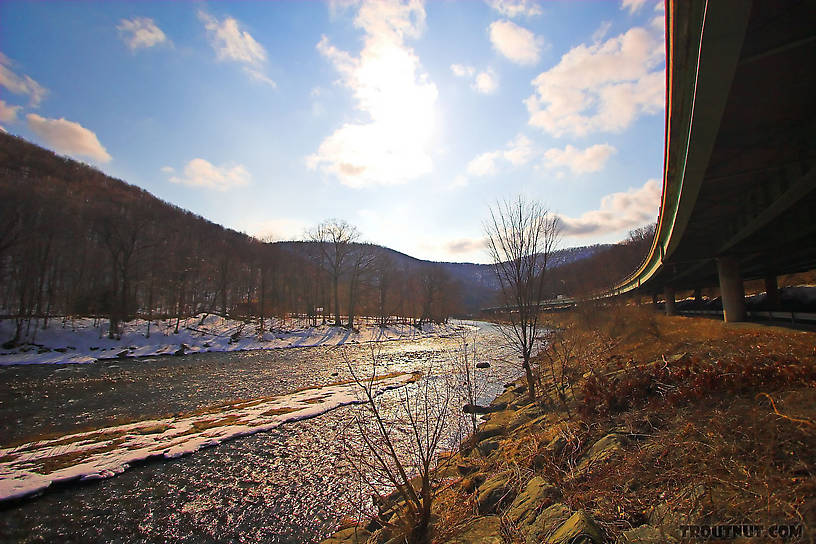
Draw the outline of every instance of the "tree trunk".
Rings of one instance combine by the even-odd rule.
[[[525,371],[528,388],[528,395],[531,402],[535,402],[536,398],[535,387],[535,382],[531,367],[530,365],[529,356],[525,354],[524,359],[523,366]]]

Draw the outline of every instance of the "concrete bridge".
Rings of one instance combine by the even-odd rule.
[[[667,94],[663,196],[655,239],[644,264],[602,297],[632,292],[647,294],[665,293],[667,313],[673,313],[675,291],[720,285],[725,321],[745,320],[743,280],[764,279],[771,302],[777,294],[776,275],[816,269],[816,34],[816,3],[810,1],[744,0],[674,1],[667,3]]]

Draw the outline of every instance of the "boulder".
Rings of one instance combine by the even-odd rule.
[[[576,512],[555,531],[546,541],[549,544],[601,544],[605,539],[604,533],[592,519],[583,509]]]
[[[476,368],[481,369],[485,369],[490,367],[491,366],[489,362],[480,362],[475,364]]]
[[[479,427],[474,436],[476,442],[480,442],[486,439],[505,434],[508,429],[503,425],[492,423],[488,423]]]
[[[675,538],[659,528],[648,525],[642,525],[640,527],[623,532],[616,542],[619,544],[672,544],[679,542]]]
[[[500,411],[505,410],[507,406],[505,403],[493,404],[486,406],[468,403],[463,406],[463,412],[467,414],[487,414]]]
[[[514,416],[509,423],[509,428],[516,428],[533,420],[542,415],[541,407],[536,403],[532,403],[516,411]]]
[[[534,521],[539,508],[548,506],[561,498],[561,491],[554,486],[546,482],[543,478],[536,476],[529,481],[523,492],[518,495],[511,505],[507,513],[508,518],[515,524],[523,524]]]
[[[503,540],[501,534],[501,522],[499,516],[487,516],[477,518],[467,523],[455,537],[447,541],[450,544],[502,544]]]
[[[561,503],[556,503],[541,511],[534,519],[530,516],[524,520],[524,523],[520,523],[519,527],[524,535],[525,539],[528,544],[539,544],[544,541],[545,537],[551,534],[565,522],[571,516],[571,510],[565,505]]]
[[[500,448],[500,440],[497,438],[489,438],[478,443],[476,447],[480,454],[485,457],[489,456],[492,453]]]
[[[592,466],[604,462],[615,453],[623,449],[627,442],[624,435],[617,433],[610,433],[596,442],[585,455],[576,468],[576,472],[580,473]]]
[[[477,494],[478,510],[480,514],[494,513],[504,505],[508,504],[513,499],[514,491],[509,482],[510,473],[501,473],[489,479],[479,486]]]

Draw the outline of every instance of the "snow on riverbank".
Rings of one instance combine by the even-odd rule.
[[[44,490],[53,484],[109,478],[121,473],[134,463],[150,459],[171,459],[235,438],[273,429],[285,423],[314,417],[341,406],[358,403],[357,384],[332,385],[309,389],[278,397],[236,402],[202,414],[153,420],[104,428],[0,449],[0,502],[24,497]],[[402,386],[414,380],[413,373],[384,376],[375,383],[375,395]]]
[[[237,351],[335,345],[449,335],[467,325],[425,323],[421,330],[411,325],[394,325],[382,328],[376,325],[362,324],[358,332],[340,327],[321,326],[311,327],[302,322],[289,320],[285,323],[271,319],[266,320],[266,332],[261,336],[257,333],[258,321],[247,323],[209,314],[201,315],[181,320],[176,334],[176,319],[157,320],[150,322],[150,336],[147,337],[148,321],[139,319],[124,323],[122,327],[123,331],[119,339],[108,339],[108,320],[103,320],[95,326],[93,318],[52,319],[47,329],[40,329],[34,321],[26,344],[10,349],[0,349],[0,365],[19,364],[48,364],[89,363],[104,359],[180,354],[187,353]],[[2,320],[0,324],[0,339],[13,338],[15,324],[13,320]]]

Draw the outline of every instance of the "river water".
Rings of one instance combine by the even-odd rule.
[[[113,478],[83,485],[70,485],[0,510],[0,539],[4,542],[316,542],[329,535],[343,517],[354,515],[358,496],[357,478],[345,460],[337,431],[348,424],[354,408],[345,406],[311,419],[285,424],[271,431],[237,439],[170,461],[157,461],[134,467]],[[0,367],[0,445],[19,443],[44,434],[60,435],[87,429],[187,412],[229,401],[285,394],[300,388],[319,386],[349,378],[349,365],[362,375],[371,369],[371,345],[298,348],[264,351],[194,354],[189,356],[124,360],[83,365],[37,365]],[[378,346],[379,373],[449,367],[452,355],[461,345],[460,338],[432,338],[417,340],[384,342]],[[480,371],[479,402],[487,402],[501,391],[503,384],[520,373],[493,326],[480,322],[475,337],[479,360],[491,361],[491,368]]]

